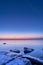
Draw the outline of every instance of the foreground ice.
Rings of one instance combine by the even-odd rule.
[[[27,58],[22,58],[22,55],[21,54],[9,53],[6,55],[2,55],[2,57],[0,53],[0,65],[31,65],[31,64],[30,60],[26,59]]]
[[[16,58],[16,59],[5,65],[31,65],[31,62],[29,60],[21,58]]]
[[[40,58],[33,57],[24,53],[23,55],[21,52],[19,53],[12,51],[0,51],[0,65],[43,65],[43,60],[38,59]],[[17,50],[16,49],[16,51],[17,51]]]

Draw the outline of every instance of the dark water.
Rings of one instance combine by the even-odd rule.
[[[40,58],[41,59],[43,59],[43,49],[42,51],[43,47],[43,40],[0,40],[0,51],[9,51],[11,49],[20,49],[22,52],[24,47],[33,48],[35,50],[33,52],[29,53],[29,55]],[[7,44],[2,44],[5,43]]]

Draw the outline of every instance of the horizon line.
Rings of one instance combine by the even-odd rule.
[[[0,40],[43,40],[43,36],[42,38],[0,38]]]

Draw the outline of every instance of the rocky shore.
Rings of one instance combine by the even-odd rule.
[[[22,54],[20,50],[16,49],[12,49],[14,50],[10,49],[9,51],[0,51],[0,65],[43,65],[43,60],[41,60],[38,58],[30,56],[28,53],[30,53],[34,51],[35,50],[30,48],[24,47],[23,52],[25,54]],[[28,55],[27,56],[27,54],[28,54]]]

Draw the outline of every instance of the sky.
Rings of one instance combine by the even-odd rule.
[[[12,36],[16,35],[14,36],[21,35],[22,37],[22,35],[26,36],[24,35],[30,36],[34,36],[32,35],[39,36],[43,36],[43,0],[0,0],[0,36],[14,35]]]

